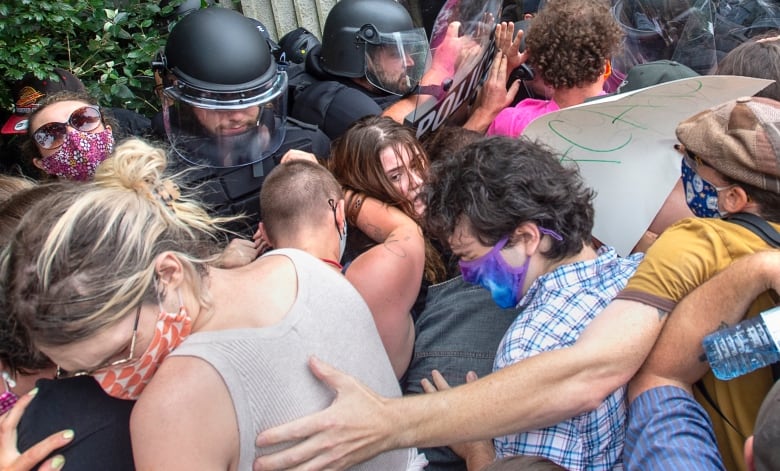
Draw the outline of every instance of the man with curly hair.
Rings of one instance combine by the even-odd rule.
[[[546,2],[532,22],[526,37],[526,48],[528,52],[528,61],[547,87],[549,99],[525,99],[512,108],[506,108],[499,113],[488,128],[487,135],[519,136],[528,124],[538,116],[564,108],[583,103],[587,98],[602,94],[604,82],[611,73],[610,58],[618,52],[624,34],[611,13],[609,3],[605,0],[553,0]]]
[[[560,164],[560,157],[539,144],[528,140],[497,137],[476,142],[444,160],[432,164],[429,181],[423,193],[427,208],[425,222],[431,234],[448,243],[459,264],[464,280],[487,289],[501,308],[515,307],[522,310],[507,331],[497,349],[493,370],[498,371],[538,354],[571,346],[590,322],[625,286],[641,260],[641,254],[622,259],[611,247],[594,248],[591,236],[594,217],[593,191],[585,186],[577,170]],[[543,456],[569,470],[589,471],[621,469],[625,419],[625,388],[618,387],[605,396],[593,409],[546,427],[497,434],[493,441],[497,458],[519,455]],[[445,384],[434,376],[437,387]]]

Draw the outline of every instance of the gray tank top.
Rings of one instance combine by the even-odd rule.
[[[221,375],[232,399],[239,429],[240,449],[239,471],[250,470],[255,457],[290,446],[257,448],[254,444],[258,432],[328,407],[334,398],[333,392],[313,376],[307,365],[308,358],[313,355],[359,379],[381,395],[395,398],[402,394],[367,305],[357,291],[342,275],[308,253],[293,249],[279,249],[267,255],[284,255],[294,263],[298,278],[298,294],[292,308],[281,322],[269,327],[202,332],[190,335],[170,356],[195,356],[209,363]],[[360,470],[405,470],[417,454],[413,448],[384,453],[351,469]]]

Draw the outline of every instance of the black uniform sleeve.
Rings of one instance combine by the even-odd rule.
[[[373,99],[366,94],[356,89],[346,87],[342,87],[334,94],[331,102],[327,109],[323,130],[330,139],[334,139],[344,134],[349,127],[357,120],[365,116],[374,115],[380,115],[383,110]]]

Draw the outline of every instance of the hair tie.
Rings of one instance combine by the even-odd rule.
[[[173,210],[173,202],[179,198],[181,194],[178,186],[172,180],[165,180],[153,186],[149,193],[152,199],[157,200],[161,202]]]

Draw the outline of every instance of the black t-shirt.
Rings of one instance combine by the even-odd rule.
[[[130,415],[135,401],[120,400],[107,395],[92,377],[84,376],[59,380],[38,380],[36,385],[40,390],[27,408],[18,427],[18,449],[23,452],[51,434],[68,429],[75,430],[74,440],[65,447],[54,451],[51,456],[62,453],[66,460],[66,469],[85,471],[134,471],[134,466],[129,427]]]

